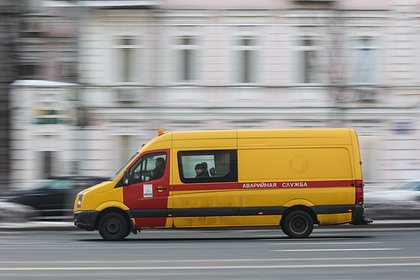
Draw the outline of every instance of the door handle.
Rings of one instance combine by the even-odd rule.
[[[166,190],[167,190],[167,188],[163,186],[159,186],[157,188],[156,186],[156,190],[159,192],[162,192]]]

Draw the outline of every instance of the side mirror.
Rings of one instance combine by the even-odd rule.
[[[126,170],[125,172],[124,170],[123,181],[123,185],[128,185],[129,183],[129,181],[130,175],[128,170]]]
[[[125,186],[129,184],[129,180],[130,176],[129,171],[124,171],[123,177],[122,177],[116,185],[115,188],[117,188]]]

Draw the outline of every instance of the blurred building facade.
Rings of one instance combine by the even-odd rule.
[[[352,127],[357,129],[361,141],[366,181],[377,182],[392,180],[397,181],[417,178],[420,170],[419,93],[420,55],[417,50],[420,43],[420,0],[349,0],[343,1],[266,0],[254,1],[141,0],[137,1],[43,1],[45,6],[75,16],[76,43],[67,40],[71,62],[78,61],[78,78],[66,81],[78,83],[16,82],[13,86],[13,155],[12,180],[17,184],[51,175],[75,173],[108,176],[144,143],[155,136],[158,128],[170,130],[326,127]]]
[[[37,0],[21,0],[19,8],[19,22],[17,51],[18,79],[23,80],[43,80],[67,82],[73,82],[77,81],[77,44],[76,23],[74,14],[70,13],[66,10],[61,8],[47,5],[49,1]]]
[[[16,59],[16,49],[19,18],[18,7],[16,1],[10,0],[0,1],[0,192],[8,188],[10,169],[10,131],[11,127],[10,122],[9,97],[9,85],[17,78]]]
[[[66,114],[69,107],[62,100],[72,100],[75,91],[68,89],[75,85],[68,83],[77,81],[77,44],[76,21],[73,14],[62,8],[48,5],[48,1],[38,0],[22,0],[14,2],[16,23],[14,39],[14,45],[5,56],[14,58],[15,74],[14,78],[9,80],[7,87],[11,84],[10,100],[11,122],[12,129],[10,145],[11,179],[8,185],[13,189],[20,183],[29,183],[36,179],[43,179],[55,175],[62,174],[64,169],[61,165],[67,161],[56,155],[66,154],[66,142],[66,128],[70,122]],[[54,135],[59,135],[59,139],[55,139]],[[51,142],[53,146],[44,145]],[[73,110],[73,103],[69,106]]]

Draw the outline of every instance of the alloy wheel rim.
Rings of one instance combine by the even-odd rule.
[[[118,221],[114,220],[112,220],[107,223],[106,228],[108,232],[108,233],[113,234],[119,233],[118,232],[120,228],[120,225]]]
[[[290,227],[294,234],[301,234],[305,232],[308,228],[309,226],[307,220],[302,216],[295,216],[290,222]]]

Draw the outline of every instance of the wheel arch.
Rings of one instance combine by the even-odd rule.
[[[102,218],[104,216],[109,213],[117,213],[119,214],[126,219],[127,222],[130,227],[131,231],[133,231],[133,223],[127,211],[124,210],[118,207],[108,207],[110,208],[106,208],[99,212],[99,213],[96,219],[94,228],[97,229],[98,229],[99,222]]]
[[[285,217],[291,213],[297,210],[302,210],[306,212],[312,217],[314,224],[319,224],[319,222],[317,218],[317,216],[312,207],[304,205],[295,205],[291,207],[288,207],[282,215],[280,223],[280,226],[283,227],[283,222],[284,224]]]

